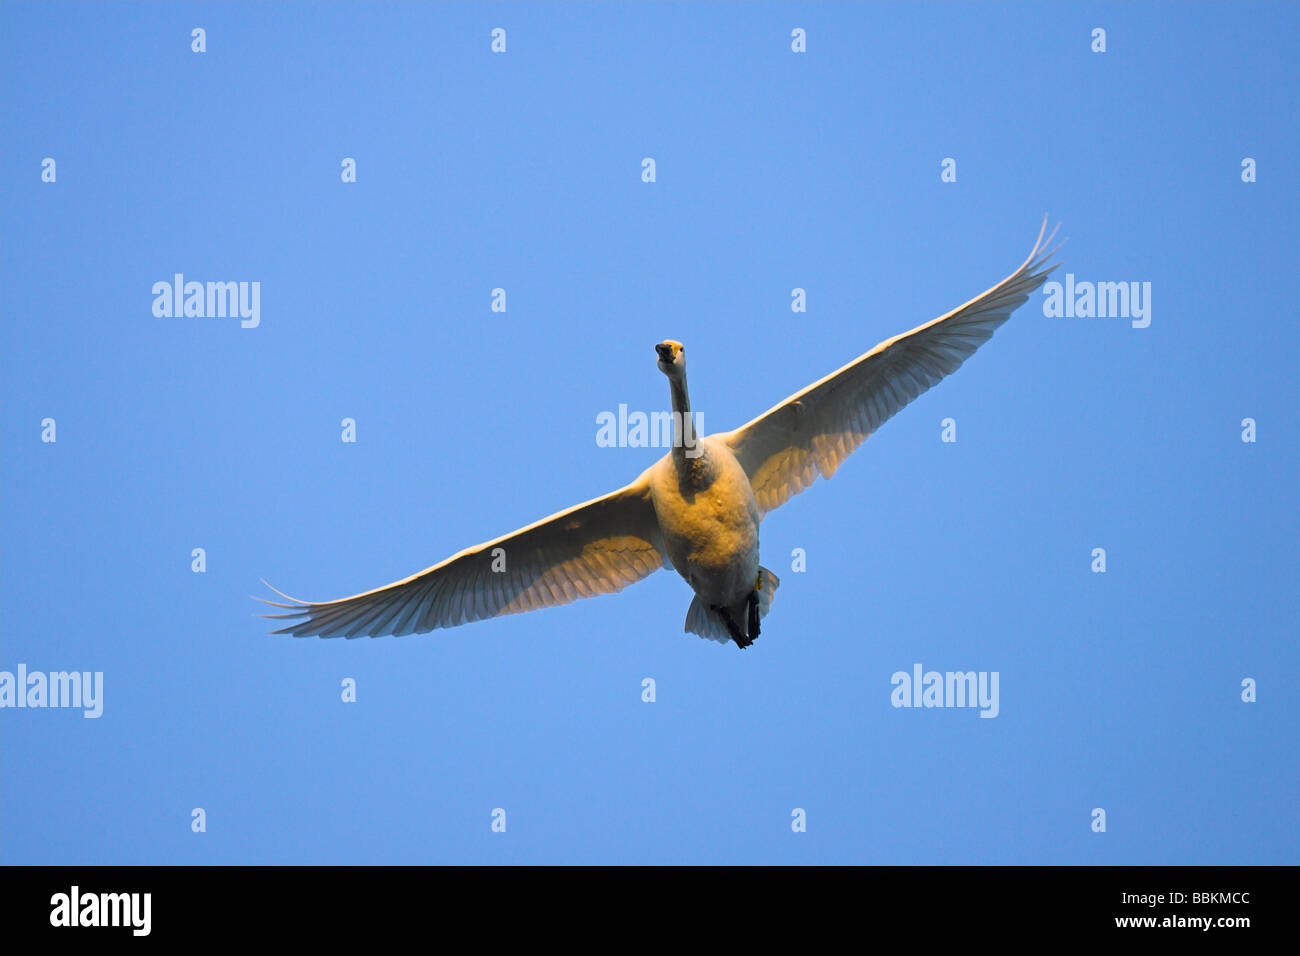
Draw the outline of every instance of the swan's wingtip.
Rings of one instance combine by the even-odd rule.
[[[283,598],[294,603],[287,605],[270,601],[263,598],[255,598],[270,605],[280,607],[303,607],[311,604],[311,602],[295,598],[269,584],[265,578],[261,578],[261,583],[268,588]]]

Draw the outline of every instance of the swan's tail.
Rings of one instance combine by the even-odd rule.
[[[731,635],[721,614],[712,610],[696,595],[691,602],[686,619],[684,630],[710,640],[728,644],[732,642]],[[758,588],[760,619],[766,616],[779,586],[779,578],[769,570],[760,566]],[[746,617],[746,605],[743,601],[731,610],[734,620],[743,628]]]
[[[759,597],[759,608],[760,618],[766,616],[773,600],[780,583],[779,578],[771,571],[760,566],[760,577],[758,589]]]

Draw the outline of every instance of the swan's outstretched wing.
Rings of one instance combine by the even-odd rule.
[[[292,603],[265,602],[292,612],[265,616],[298,621],[275,632],[298,636],[349,637],[418,633],[498,616],[562,604],[590,596],[615,592],[664,566],[666,558],[650,495],[648,472],[624,488],[560,512],[517,531],[463,551],[434,566],[401,581],[351,597],[325,602],[301,601],[282,594]]]
[[[1043,253],[1046,218],[1032,252],[1019,269],[985,293],[947,314],[883,342],[864,355],[799,392],[742,427],[720,436],[731,448],[750,479],[760,511],[768,513],[811,485],[819,473],[829,479],[841,463],[886,420],[957,368],[1043,283],[1050,270],[1045,263],[1051,253]]]

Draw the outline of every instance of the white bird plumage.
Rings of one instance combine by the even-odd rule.
[[[762,517],[811,485],[819,475],[829,479],[844,460],[890,417],[961,365],[1044,282],[1049,272],[1045,221],[1026,262],[1003,281],[949,313],[889,339],[733,431],[697,438],[692,431],[683,346],[671,340],[656,345],[659,369],[668,377],[678,431],[673,449],[624,488],[556,513],[514,532],[464,550],[423,571],[386,586],[335,601],[305,602],[279,592],[290,603],[264,602],[289,611],[266,616],[295,621],[275,633],[322,637],[420,633],[618,591],[663,567],[674,567],[695,591],[685,630],[746,648],[759,634],[759,622],[769,609],[778,579],[758,564],[758,527]]]

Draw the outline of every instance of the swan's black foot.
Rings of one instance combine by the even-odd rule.
[[[757,592],[751,592],[748,599],[748,636],[751,641],[758,638],[760,634],[760,626],[759,603]]]
[[[751,645],[753,641],[743,633],[733,620],[728,611],[724,608],[717,606],[713,606],[712,610],[720,615],[724,621],[730,635],[741,650],[745,649]]]

